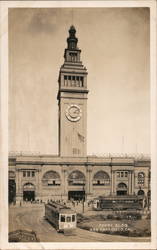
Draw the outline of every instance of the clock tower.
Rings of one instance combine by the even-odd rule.
[[[71,26],[69,30],[69,36],[67,39],[67,47],[64,53],[64,63],[60,69],[58,83],[59,81],[59,87],[57,99],[58,99],[59,111],[59,155],[65,157],[85,157],[87,153],[86,144],[87,146],[87,96],[88,92],[87,87],[87,71],[80,60],[81,50],[77,46],[78,40],[75,35],[76,31],[74,26]]]

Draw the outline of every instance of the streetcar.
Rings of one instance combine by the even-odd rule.
[[[106,197],[102,196],[98,196],[100,197],[94,199],[93,204],[93,210],[129,210],[142,210],[143,208],[143,199],[137,196],[125,196],[121,197],[115,196]]]
[[[71,234],[75,232],[77,219],[76,214],[71,208],[59,203],[55,202],[50,202],[47,204],[45,204],[45,218],[56,228],[57,232],[62,232],[65,234]]]

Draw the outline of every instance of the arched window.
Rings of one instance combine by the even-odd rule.
[[[57,172],[53,171],[49,171],[45,173],[42,179],[42,182],[44,186],[59,186],[61,183],[60,176]]]
[[[137,196],[143,196],[144,195],[144,191],[143,190],[139,190],[137,194],[139,195]]]
[[[117,195],[119,196],[123,195],[127,195],[128,191],[127,185],[124,183],[122,182],[118,184],[117,187]]]
[[[68,180],[68,184],[71,185],[85,185],[85,178],[84,174],[80,171],[74,171],[69,175]]]
[[[33,183],[28,183],[30,182],[26,183],[25,183],[23,187],[23,190],[26,191],[34,191],[35,189],[35,187]]]
[[[139,172],[138,175],[138,184],[144,185],[145,181],[145,173],[143,172]]]
[[[93,185],[98,186],[102,186],[111,184],[110,183],[110,179],[108,174],[104,171],[99,171],[94,175],[93,180]]]
[[[124,183],[119,183],[118,185],[118,189],[125,189],[123,190],[127,189],[127,185]]]

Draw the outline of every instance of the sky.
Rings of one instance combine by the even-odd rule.
[[[16,151],[39,152],[42,154],[58,154],[58,102],[57,104],[58,78],[59,70],[64,61],[64,50],[67,46],[66,40],[68,36],[69,27],[73,24],[76,29],[76,35],[78,38],[78,47],[82,50],[81,55],[81,59],[88,72],[87,83],[89,91],[87,106],[87,153],[99,155],[108,153],[115,154],[123,153],[134,154],[150,154],[150,91],[149,68],[149,8],[143,8],[31,8],[13,8],[9,10],[9,151]]]

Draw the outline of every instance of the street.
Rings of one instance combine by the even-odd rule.
[[[112,235],[103,234],[95,232],[91,232],[77,227],[76,232],[74,236],[65,236],[65,235],[61,233],[57,233],[56,229],[44,218],[44,205],[42,204],[29,204],[31,205],[26,205],[21,207],[13,206],[9,208],[9,232],[11,232],[19,229],[32,231],[33,229],[37,235],[38,239],[42,242],[112,242],[121,242],[119,241],[126,242],[132,241],[140,242],[144,241],[146,242],[150,240],[149,238],[127,237],[122,236]]]

